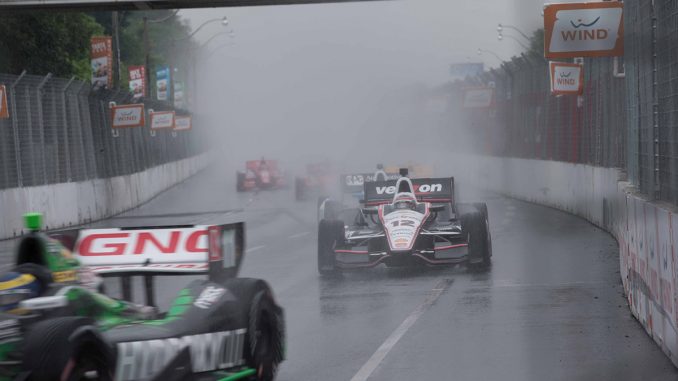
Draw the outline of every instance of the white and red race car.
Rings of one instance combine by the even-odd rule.
[[[329,199],[320,204],[321,216],[318,235],[318,269],[321,274],[327,274],[342,270],[374,267],[382,263],[390,267],[426,265],[431,266],[446,266],[463,264],[472,269],[489,269],[491,262],[492,249],[486,203],[456,204],[454,198],[454,178],[442,178],[411,179],[406,177],[407,171],[403,171],[404,176],[397,180],[369,182],[364,182],[364,198],[361,209],[346,209]]]

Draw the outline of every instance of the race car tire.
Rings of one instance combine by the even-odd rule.
[[[301,201],[306,200],[308,196],[307,194],[306,183],[304,179],[302,178],[295,178],[295,198],[297,201]]]
[[[491,265],[491,260],[490,256],[491,250],[491,245],[489,231],[488,229],[489,225],[487,219],[482,211],[474,208],[475,210],[467,212],[461,215],[462,228],[464,233],[469,237],[469,247],[468,245],[469,258],[467,268],[472,271],[481,271],[489,269]]]
[[[245,190],[244,186],[245,178],[246,177],[245,173],[237,172],[236,177],[236,188],[237,192],[244,192]]]
[[[29,380],[34,381],[41,381],[62,380],[71,381],[91,379],[84,377],[95,371],[99,381],[113,381],[113,372],[114,358],[111,347],[107,345],[95,327],[92,319],[80,317],[60,317],[39,322],[32,326],[25,339],[22,366],[26,372],[30,372]]]
[[[223,282],[223,286],[231,292],[241,301],[243,314],[238,320],[239,324],[244,324],[247,329],[244,351],[244,358],[247,366],[255,370],[256,374],[253,379],[259,381],[274,380],[279,364],[284,360],[285,350],[285,327],[283,310],[275,304],[273,293],[269,285],[261,279],[247,278],[232,278]]]
[[[344,235],[344,226],[343,221],[335,220],[328,220],[322,219],[319,224],[318,237],[318,243],[317,264],[319,275],[330,275],[337,272],[334,248],[338,240],[342,239]]]
[[[337,220],[342,209],[341,204],[326,197],[321,197],[318,202],[319,218],[321,220]]]
[[[474,203],[473,206],[477,209],[481,211],[484,217],[486,225],[488,226],[486,227],[487,233],[487,245],[488,257],[492,257],[493,253],[492,248],[492,242],[491,233],[489,225],[489,217],[487,205],[486,203]]]
[[[256,381],[270,381],[274,380],[280,363],[284,357],[284,336],[278,315],[275,311],[275,304],[272,296],[269,290],[260,290],[254,297],[250,306],[248,324],[248,340],[249,346],[246,352],[246,361],[248,365],[256,371]]]

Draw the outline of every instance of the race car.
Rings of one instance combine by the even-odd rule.
[[[15,269],[0,277],[0,380],[29,380],[36,381],[59,380],[273,380],[284,355],[284,319],[282,309],[276,304],[270,287],[262,280],[236,277],[244,252],[244,224],[71,230],[48,236],[40,232],[36,223],[28,223],[30,232],[18,245]],[[155,277],[190,275],[195,279],[182,288],[167,311],[161,312],[155,307]],[[92,273],[98,276],[119,278],[123,299],[114,299],[100,292],[91,281]],[[142,278],[147,305],[141,306],[128,302],[133,295],[132,278]]]
[[[324,275],[346,270],[374,267],[383,263],[389,267],[420,266],[454,266],[462,264],[473,270],[485,270],[491,266],[492,247],[486,203],[468,204],[454,203],[454,178],[439,178],[409,179],[406,169],[401,172],[403,176],[397,180],[364,182],[364,199],[360,208],[346,208],[333,200],[325,200],[321,206],[321,219],[319,223],[317,260],[319,274]]]
[[[309,164],[306,167],[306,175],[302,177],[295,177],[295,197],[297,201],[306,200],[313,196],[317,197],[328,192],[333,185],[336,186],[336,176],[331,164],[328,162],[321,162],[317,163]]]
[[[236,186],[237,192],[255,191],[259,190],[278,189],[284,187],[284,177],[279,169],[277,161],[271,160],[266,160],[262,158],[261,160],[251,160],[246,162],[246,168],[245,172],[237,172]]]

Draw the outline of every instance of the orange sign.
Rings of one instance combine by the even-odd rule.
[[[175,128],[175,111],[162,111],[160,112],[150,112],[151,123],[150,128],[152,129]]]
[[[112,106],[112,128],[137,127],[142,127],[145,125],[144,108],[144,104],[133,104],[129,105]]]
[[[603,57],[608,56],[623,56],[624,51],[623,8],[623,2],[610,2],[551,4],[544,7],[545,53],[545,58]]]
[[[90,52],[91,60],[91,68],[92,72],[91,79],[92,86],[95,88],[112,88],[112,67],[113,61],[112,38],[109,36],[96,36],[91,38],[91,48]]]
[[[9,113],[7,101],[7,94],[5,85],[0,85],[0,118],[3,119],[9,118]]]
[[[583,92],[583,84],[584,80],[583,65],[579,64],[558,62],[550,62],[551,93],[555,95],[581,95]]]

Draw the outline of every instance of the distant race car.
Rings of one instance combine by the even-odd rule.
[[[244,253],[244,223],[223,225],[71,230],[49,236],[39,232],[33,223],[32,232],[21,240],[17,252],[16,268],[0,277],[0,380],[29,380],[33,381],[64,380],[273,380],[284,353],[284,321],[282,309],[276,304],[270,287],[262,280],[235,277]],[[202,275],[207,278],[193,280],[180,290],[168,311],[160,312],[155,306],[155,276]],[[101,285],[94,281],[98,276],[119,278],[123,299],[114,299],[102,293]],[[133,278],[143,278],[146,307],[131,303]]]
[[[326,193],[334,186],[336,186],[336,176],[331,164],[328,161],[306,165],[306,176],[295,178],[295,197],[297,201],[306,200],[312,197],[317,197]]]
[[[237,172],[237,180],[236,187],[238,192],[242,192],[258,190],[278,189],[284,187],[284,177],[279,169],[277,161],[273,160],[252,160],[246,162],[246,168],[245,172]]]
[[[471,269],[488,269],[491,263],[492,248],[487,209],[484,203],[468,204],[454,203],[454,178],[441,178],[411,179],[405,176],[396,180],[363,182],[364,199],[360,208],[347,208],[336,201],[325,199],[319,207],[320,219],[318,233],[318,269],[321,274],[329,274],[339,271],[372,267],[382,264],[391,267],[426,265],[431,266],[446,266],[464,264]]]

